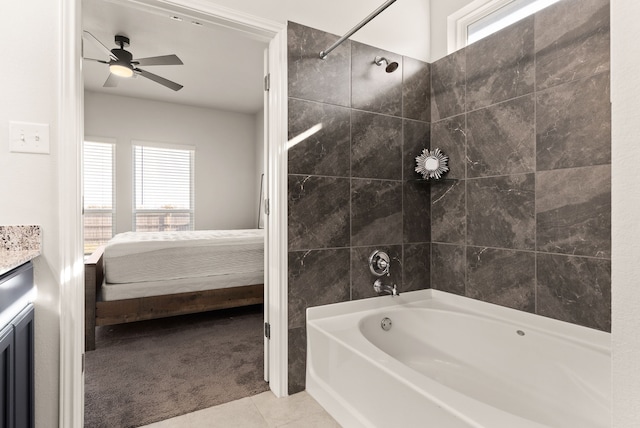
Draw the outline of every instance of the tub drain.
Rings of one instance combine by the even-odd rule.
[[[392,326],[392,322],[390,318],[386,317],[381,320],[381,327],[384,331],[388,331],[390,330]]]

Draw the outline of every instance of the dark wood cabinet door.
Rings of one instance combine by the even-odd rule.
[[[14,427],[14,374],[13,367],[14,347],[13,326],[9,325],[0,329],[0,426],[5,427]]]
[[[29,304],[12,322],[14,330],[14,381],[15,385],[14,402],[14,419],[16,428],[34,428],[34,315],[33,304]]]

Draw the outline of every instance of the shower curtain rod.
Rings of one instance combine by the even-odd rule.
[[[321,59],[325,59],[327,55],[365,25],[397,0],[387,0],[384,4],[379,7],[358,24],[354,27],[346,34],[325,50],[321,51],[319,55]]]

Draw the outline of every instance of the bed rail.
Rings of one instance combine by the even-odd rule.
[[[85,351],[90,351],[95,349],[96,304],[98,293],[104,278],[103,262],[104,246],[100,246],[84,261],[85,293]]]
[[[104,247],[100,247],[84,262],[85,274],[85,351],[95,350],[96,344],[96,326],[110,325],[154,319],[257,304],[263,304],[264,289],[263,284],[248,285],[235,287],[164,295],[112,301],[103,301],[101,297],[101,289],[104,279],[104,266],[103,259]]]

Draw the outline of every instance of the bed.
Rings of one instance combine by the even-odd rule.
[[[263,303],[264,261],[264,229],[259,229],[168,232],[129,232],[118,234],[104,246],[99,248],[85,260],[85,347],[87,351],[95,349],[95,326],[110,325]]]

